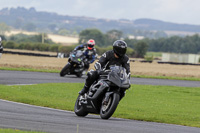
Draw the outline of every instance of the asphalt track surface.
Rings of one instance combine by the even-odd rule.
[[[60,77],[58,73],[51,73],[35,72],[17,71],[8,71],[0,70],[0,84],[10,85],[25,84],[30,84],[49,83],[67,83],[65,82],[74,83],[81,83],[85,82],[86,75],[81,78],[78,78],[74,75],[68,75],[64,77]],[[190,81],[176,80],[158,79],[139,78],[131,78],[131,84],[156,85],[164,85],[173,86],[192,87],[200,87],[200,81]]]
[[[0,128],[9,128],[25,130],[40,131],[46,132],[61,133],[103,133],[101,132],[110,133],[200,133],[200,128],[191,127],[169,124],[164,124],[160,123],[139,121],[123,119],[113,118],[108,119],[110,120],[103,120],[97,115],[89,115],[83,118],[82,117],[78,117],[72,112],[67,111],[48,108],[24,104],[2,100],[0,100]],[[31,72],[9,71],[0,71],[0,84],[10,85],[23,84],[33,84],[53,82],[85,82],[85,77],[81,78],[77,78],[72,75],[63,77],[59,77],[58,73],[47,73]],[[198,82],[187,82],[187,84],[183,84],[187,81],[182,82],[177,80],[176,82],[169,80],[154,80],[132,78],[131,80],[132,84],[145,84],[162,85],[162,81],[164,85],[181,86],[200,86]]]

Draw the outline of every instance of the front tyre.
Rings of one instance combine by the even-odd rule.
[[[100,115],[102,119],[108,119],[112,116],[116,109],[118,105],[120,98],[119,94],[115,93],[113,93],[110,97],[107,104],[104,104],[102,101],[102,105],[100,111]]]
[[[61,70],[60,75],[62,78],[64,76],[70,72],[70,69],[71,65],[69,63],[65,65],[65,67]]]
[[[74,108],[74,111],[77,116],[82,116],[83,117],[87,115],[88,115],[88,111],[87,113],[82,106],[80,100],[80,96],[81,96],[80,94],[77,98]]]

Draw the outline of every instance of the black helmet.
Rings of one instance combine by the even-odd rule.
[[[121,40],[118,40],[114,42],[113,45],[113,50],[116,55],[117,53],[117,56],[122,57],[124,55],[125,55],[127,49],[127,45],[126,42],[125,42]]]

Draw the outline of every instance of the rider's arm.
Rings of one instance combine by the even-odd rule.
[[[108,56],[108,52],[105,52],[100,58],[98,62],[95,63],[95,66],[94,66],[97,71],[101,71],[102,69],[106,64],[108,60],[107,58]]]
[[[0,52],[3,52],[3,47],[0,41]]]
[[[130,80],[131,73],[130,72],[130,61],[128,57],[128,56],[125,55],[125,57],[123,63],[124,61],[123,66],[125,68],[129,78],[129,85],[130,83],[129,89],[131,87]]]
[[[84,48],[84,44],[82,44],[76,47],[75,48],[74,50],[80,50]]]
[[[94,47],[93,52],[93,54],[91,59],[90,62],[91,63],[93,63],[95,61],[96,55],[96,49]]]
[[[123,66],[125,68],[128,75],[130,76],[131,75],[130,70],[130,61],[127,55],[126,57],[125,55],[124,59],[123,63],[124,61]]]
[[[93,63],[95,60],[95,55],[92,55],[92,60],[91,58],[90,63]]]

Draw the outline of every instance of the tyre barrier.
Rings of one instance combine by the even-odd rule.
[[[54,57],[54,58],[58,56],[56,55],[43,54],[37,53],[31,53],[21,52],[7,51],[3,51],[3,54],[16,54],[21,55],[34,56],[47,57]]]
[[[173,62],[165,62],[159,61],[156,63],[163,64],[167,64],[180,65],[195,65],[200,66],[200,64],[189,63],[185,63]]]

